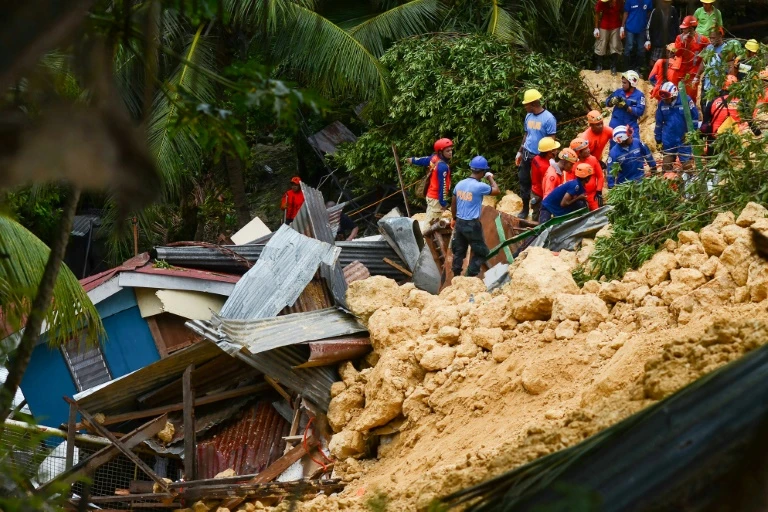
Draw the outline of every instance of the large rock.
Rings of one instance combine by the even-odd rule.
[[[579,328],[579,322],[572,320],[565,320],[558,323],[558,324],[554,331],[555,338],[560,340],[564,340],[571,339],[577,335]]]
[[[711,225],[717,229],[721,229],[728,225],[732,225],[736,222],[736,218],[733,212],[728,211],[719,213],[711,224]]]
[[[720,256],[728,245],[723,235],[716,229],[712,227],[706,227],[701,230],[700,235],[701,242],[708,256]]]
[[[691,231],[682,231],[678,233],[678,241],[682,244],[691,244],[699,242],[699,236],[697,232]]]
[[[378,352],[388,347],[398,347],[408,340],[414,340],[426,332],[427,327],[419,310],[403,307],[390,307],[392,308],[378,310],[369,318],[368,325],[372,347]]]
[[[329,449],[332,455],[337,459],[342,460],[351,457],[356,457],[362,455],[365,451],[365,440],[363,436],[360,432],[352,430],[345,430],[332,436],[329,445]]]
[[[497,210],[512,215],[516,215],[522,211],[523,206],[522,199],[518,195],[511,191],[507,190],[504,196],[498,203],[496,207]]]
[[[403,404],[403,415],[411,421],[414,422],[418,422],[423,417],[431,413],[431,409],[428,404],[429,392],[422,386],[418,386],[405,400]]]
[[[561,293],[578,294],[580,290],[575,282],[567,265],[554,255],[547,249],[535,247],[525,250],[525,258],[520,257],[510,269],[511,282],[505,289],[515,318],[520,321],[535,320],[549,320],[552,310],[552,304],[556,295]]]
[[[759,302],[768,298],[768,264],[762,261],[753,261],[750,265],[748,273],[747,285],[750,297],[753,302]]]
[[[641,266],[640,271],[644,273],[646,278],[647,284],[652,287],[668,279],[670,271],[677,268],[678,262],[674,254],[670,253],[666,250],[662,250],[654,255],[650,260],[646,262]]]
[[[750,226],[759,219],[762,219],[768,216],[768,210],[758,203],[749,202],[742,211],[736,220],[736,224],[742,227],[746,227]]]
[[[481,293],[487,292],[487,288],[485,284],[481,279],[474,277],[454,276],[450,285],[441,291],[439,296],[441,300],[454,304],[460,304],[465,303],[474,295],[478,295]]]
[[[635,312],[636,321],[638,328],[648,331],[654,331],[668,327],[671,325],[672,321],[668,307],[649,307],[641,307],[636,309]]]
[[[675,253],[678,263],[680,267],[698,268],[707,261],[707,255],[701,243],[692,243],[679,246]]]
[[[747,228],[741,227],[735,224],[731,224],[719,229],[728,245],[732,244],[740,238],[745,238],[749,236],[749,232]]]
[[[467,315],[462,318],[461,329],[469,329],[479,327],[511,329],[515,327],[517,323],[511,310],[509,297],[503,294],[500,294],[489,301],[477,304],[471,309]]]
[[[490,328],[480,327],[474,329],[471,334],[473,343],[478,346],[487,350],[492,350],[495,345],[503,341],[503,332],[501,328]]]
[[[611,304],[622,301],[626,301],[629,294],[636,286],[630,283],[624,283],[620,281],[614,280],[606,283],[602,283],[598,294],[599,298],[606,302]]]
[[[402,306],[405,297],[403,292],[394,280],[381,276],[374,276],[366,279],[352,282],[347,289],[347,304],[352,312],[366,322],[375,311],[385,306]]]
[[[670,273],[672,283],[679,283],[692,290],[706,283],[707,280],[703,273],[698,270],[691,268],[674,269]]]
[[[738,240],[735,243],[727,247],[720,256],[720,263],[727,269],[737,286],[743,286],[747,284],[748,273],[751,255],[751,247],[746,241]]]
[[[552,315],[552,319],[556,321],[561,321],[570,320],[579,322],[582,331],[587,332],[596,328],[599,324],[607,319],[609,315],[609,311],[604,301],[594,294],[582,294],[578,295],[568,294],[558,294],[553,302]]]
[[[365,400],[362,383],[350,387],[340,393],[331,399],[329,406],[327,415],[329,423],[334,432],[339,432],[347,425],[352,418],[360,413],[364,405]]]
[[[455,356],[456,350],[451,347],[439,345],[425,352],[418,363],[427,371],[437,371],[447,368],[453,361]]]

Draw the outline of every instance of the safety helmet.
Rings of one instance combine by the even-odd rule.
[[[453,146],[453,143],[451,139],[446,138],[442,138],[437,140],[434,144],[434,150],[437,152]]]
[[[696,17],[691,15],[687,15],[683,20],[680,26],[681,29],[686,29],[692,27],[697,27],[698,25],[698,21]]]
[[[673,98],[677,97],[679,92],[677,87],[671,82],[665,82],[662,86],[659,92],[659,96],[662,98]]]
[[[728,75],[726,78],[722,88],[724,90],[728,90],[732,84],[738,82],[738,78],[736,76],[732,75]]]
[[[715,2],[715,0],[701,0],[702,3],[710,4]]]
[[[579,178],[585,178],[594,174],[594,170],[591,164],[585,163],[581,163],[576,166],[575,171],[575,175]]]
[[[469,165],[472,170],[489,170],[490,168],[486,158],[478,155],[472,158]]]
[[[637,72],[632,70],[629,70],[623,73],[622,73],[621,77],[627,80],[632,88],[636,87],[638,82],[640,78]]]
[[[764,81],[768,81],[768,67],[759,72],[759,78]]]
[[[300,177],[296,176],[294,177],[292,177],[290,181],[293,184],[299,185],[301,184],[301,180]]]
[[[538,150],[540,153],[544,153],[560,148],[561,144],[551,137],[543,137],[538,144]]]
[[[558,157],[560,160],[564,160],[570,162],[574,164],[578,162],[578,156],[575,151],[570,148],[565,148],[559,153]]]
[[[754,39],[749,39],[744,45],[745,49],[751,52],[755,53],[759,51],[759,43]]]
[[[629,135],[627,126],[621,125],[614,128],[613,133],[613,140],[617,143],[621,143],[628,139],[630,135]]]
[[[542,95],[538,90],[534,89],[529,89],[524,92],[523,103],[525,105],[541,99]]]
[[[587,114],[587,118],[588,124],[602,124],[603,122],[603,116],[601,112],[596,110],[592,110]]]
[[[579,137],[573,139],[570,143],[569,147],[578,153],[589,146],[589,142],[586,139]]]

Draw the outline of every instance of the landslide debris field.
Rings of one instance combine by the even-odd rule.
[[[356,366],[346,362],[340,368],[343,381],[334,384],[328,418],[335,433],[329,446],[336,461],[335,473],[348,484],[340,495],[319,497],[299,505],[301,511],[371,510],[372,499],[387,503],[386,510],[423,511],[432,500],[577,443],[678,390],[685,385],[758,347],[767,337],[768,264],[755,255],[749,226],[768,233],[768,210],[751,202],[738,217],[724,212],[700,232],[682,232],[637,271],[628,272],[621,281],[589,282],[579,289],[570,271],[589,254],[593,241],[587,240],[578,254],[530,248],[510,267],[511,282],[489,294],[480,279],[458,278],[437,297],[379,276],[351,284],[348,294],[349,307],[368,324],[374,352]],[[289,510],[286,502],[277,509]]]

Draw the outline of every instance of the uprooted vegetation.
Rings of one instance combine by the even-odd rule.
[[[767,210],[752,203],[737,216],[723,212],[699,232],[683,231],[637,270],[626,273],[620,281],[588,281],[580,288],[570,274],[589,247],[577,256],[565,251],[557,255],[538,247],[527,250],[510,268],[511,283],[488,294],[480,279],[458,278],[438,296],[378,276],[351,284],[348,295],[349,307],[369,325],[374,352],[356,367],[349,362],[341,366],[342,381],[335,384],[328,418],[335,433],[329,446],[337,461],[336,472],[348,485],[338,496],[321,496],[300,506],[305,511],[365,510],[370,496],[387,496],[387,510],[425,510],[438,498],[579,442],[680,389],[687,384],[765,343],[768,264],[756,256],[749,227],[768,232]]]

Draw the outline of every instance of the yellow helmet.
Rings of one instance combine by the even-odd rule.
[[[702,3],[710,4],[715,2],[715,0],[701,0]]]
[[[757,53],[759,50],[759,44],[755,39],[751,39],[746,42],[744,46],[746,50]]]
[[[542,99],[542,94],[538,90],[534,89],[529,89],[524,92],[523,103],[524,105]]]
[[[544,153],[560,148],[561,144],[551,137],[543,137],[538,144],[538,149],[540,153]]]

